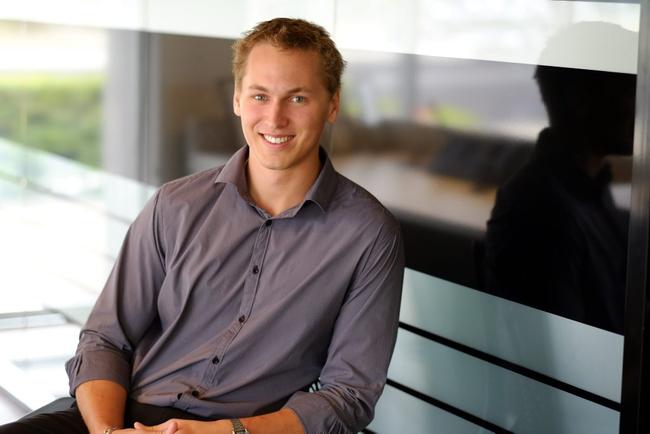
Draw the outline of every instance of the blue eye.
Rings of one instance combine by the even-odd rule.
[[[264,101],[266,100],[266,96],[264,95],[256,94],[258,95],[254,95],[253,98],[256,101]]]
[[[297,103],[301,103],[305,101],[305,97],[304,96],[296,95],[298,96],[293,96],[291,99],[291,101]]]

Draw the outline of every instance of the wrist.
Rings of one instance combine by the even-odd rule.
[[[222,419],[220,420],[214,421],[214,425],[212,426],[212,430],[213,428],[215,434],[232,434],[233,430],[232,422],[228,419]]]
[[[109,434],[113,433],[113,432],[121,429],[120,427],[113,425],[112,426],[106,425],[102,425],[102,426],[95,429],[88,431],[92,434]]]
[[[102,424],[100,424],[95,426],[87,431],[91,434],[109,434],[115,431],[122,429],[120,426],[114,425]]]

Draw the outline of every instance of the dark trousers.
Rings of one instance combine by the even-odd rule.
[[[37,414],[23,418],[16,422],[0,426],[0,434],[89,434],[77,407],[74,403],[69,409],[50,413]],[[125,427],[131,427],[137,421],[149,426],[159,424],[173,418],[182,419],[207,420],[207,419],[170,407],[160,407],[129,401],[126,406],[125,417]]]

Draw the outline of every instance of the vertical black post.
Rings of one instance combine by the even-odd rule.
[[[628,280],[626,293],[625,336],[622,388],[622,406],[620,432],[626,434],[638,434],[650,432],[650,415],[647,410],[650,404],[650,333],[647,329],[650,325],[650,317],[648,303],[650,299],[649,277],[650,265],[648,254],[649,248],[648,230],[650,223],[650,0],[640,0],[639,52],[637,78],[634,159],[631,213],[629,233]]]

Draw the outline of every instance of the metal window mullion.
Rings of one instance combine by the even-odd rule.
[[[647,432],[649,416],[647,411],[643,411],[650,403],[650,389],[648,381],[650,374],[650,353],[650,335],[646,330],[646,325],[650,324],[650,319],[647,312],[649,263],[648,258],[649,245],[648,230],[650,223],[650,0],[640,0],[639,44],[637,77],[634,155],[634,165],[632,181],[632,197],[629,232],[628,267],[628,279],[626,292],[625,337],[621,402],[622,406],[620,428],[621,433],[638,433]]]

